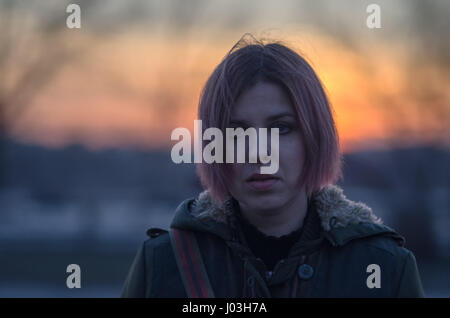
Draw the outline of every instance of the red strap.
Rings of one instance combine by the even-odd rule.
[[[169,233],[173,250],[185,289],[189,298],[213,298],[214,294],[206,270],[194,232],[173,228],[169,229]]]

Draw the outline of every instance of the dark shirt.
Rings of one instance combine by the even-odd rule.
[[[272,271],[279,260],[287,258],[290,250],[295,243],[299,240],[304,228],[304,226],[288,234],[278,237],[266,235],[259,230],[245,218],[239,209],[237,215],[243,230],[245,238],[249,247],[255,256],[256,257],[262,259],[268,270]],[[309,214],[312,205],[308,202],[308,210],[307,214]]]

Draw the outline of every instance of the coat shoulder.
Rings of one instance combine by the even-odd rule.
[[[143,245],[147,255],[153,255],[155,249],[162,249],[162,250],[171,248],[171,245],[169,233],[167,230],[156,228],[151,228],[147,230],[147,232],[148,238],[144,240]]]
[[[156,298],[163,297],[185,297],[185,293],[181,277],[179,273],[169,234],[168,231],[165,230],[156,236],[151,236],[142,243],[141,251],[137,257],[141,260],[138,261],[141,265],[138,279],[145,282],[145,297]]]
[[[374,244],[379,244],[380,246],[390,250],[395,246],[403,246],[405,242],[405,238],[399,234],[393,229],[385,225],[369,222],[359,222],[361,223],[350,224],[343,227],[337,227],[325,232],[325,236],[333,246],[343,246],[355,241],[362,241],[366,242],[370,241]]]
[[[407,259],[411,251],[405,247],[403,241],[399,242],[399,240],[389,235],[378,235],[376,236],[367,237],[352,241],[349,245],[353,248],[357,249],[361,254],[376,254],[385,258],[390,259],[396,263],[401,264]]]

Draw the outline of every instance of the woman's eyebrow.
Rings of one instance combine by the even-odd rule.
[[[287,113],[281,113],[272,115],[268,117],[267,118],[268,121],[271,121],[285,117],[291,117],[295,119],[296,119],[296,116],[293,114],[289,112],[285,112]]]
[[[284,112],[286,113],[280,113],[272,115],[266,118],[266,121],[269,122],[285,117],[289,117],[294,119],[298,118],[295,115],[289,112]],[[233,124],[248,127],[252,125],[245,120],[235,119],[231,119],[229,124]]]
[[[230,124],[234,124],[242,126],[250,126],[249,123],[248,124],[245,120],[231,119],[230,122]]]

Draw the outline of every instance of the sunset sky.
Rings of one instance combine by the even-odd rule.
[[[426,30],[421,34],[413,32],[417,16],[414,8],[405,1],[391,2],[381,1],[382,29],[368,29],[365,24],[368,13],[364,10],[370,2],[354,5],[344,0],[339,7],[330,1],[319,1],[314,5],[300,1],[247,1],[245,6],[236,1],[192,1],[193,8],[179,1],[136,3],[124,6],[115,1],[97,1],[97,6],[86,8],[92,13],[82,13],[82,29],[65,30],[59,35],[43,35],[46,40],[50,37],[58,37],[56,43],[67,44],[81,52],[74,58],[62,61],[54,74],[33,96],[7,131],[10,136],[20,141],[52,147],[61,147],[74,143],[80,143],[92,149],[110,147],[151,149],[171,146],[170,133],[175,127],[186,127],[192,130],[201,89],[211,72],[237,40],[246,32],[283,41],[310,61],[325,86],[333,106],[343,151],[425,144],[450,145],[450,87],[448,53],[438,46],[442,35],[433,33],[436,38],[431,43]],[[26,53],[18,56],[10,66],[12,74],[22,71],[28,57]],[[64,24],[65,7],[60,5]],[[431,13],[439,15],[439,7]],[[57,48],[47,46],[44,51]]]

